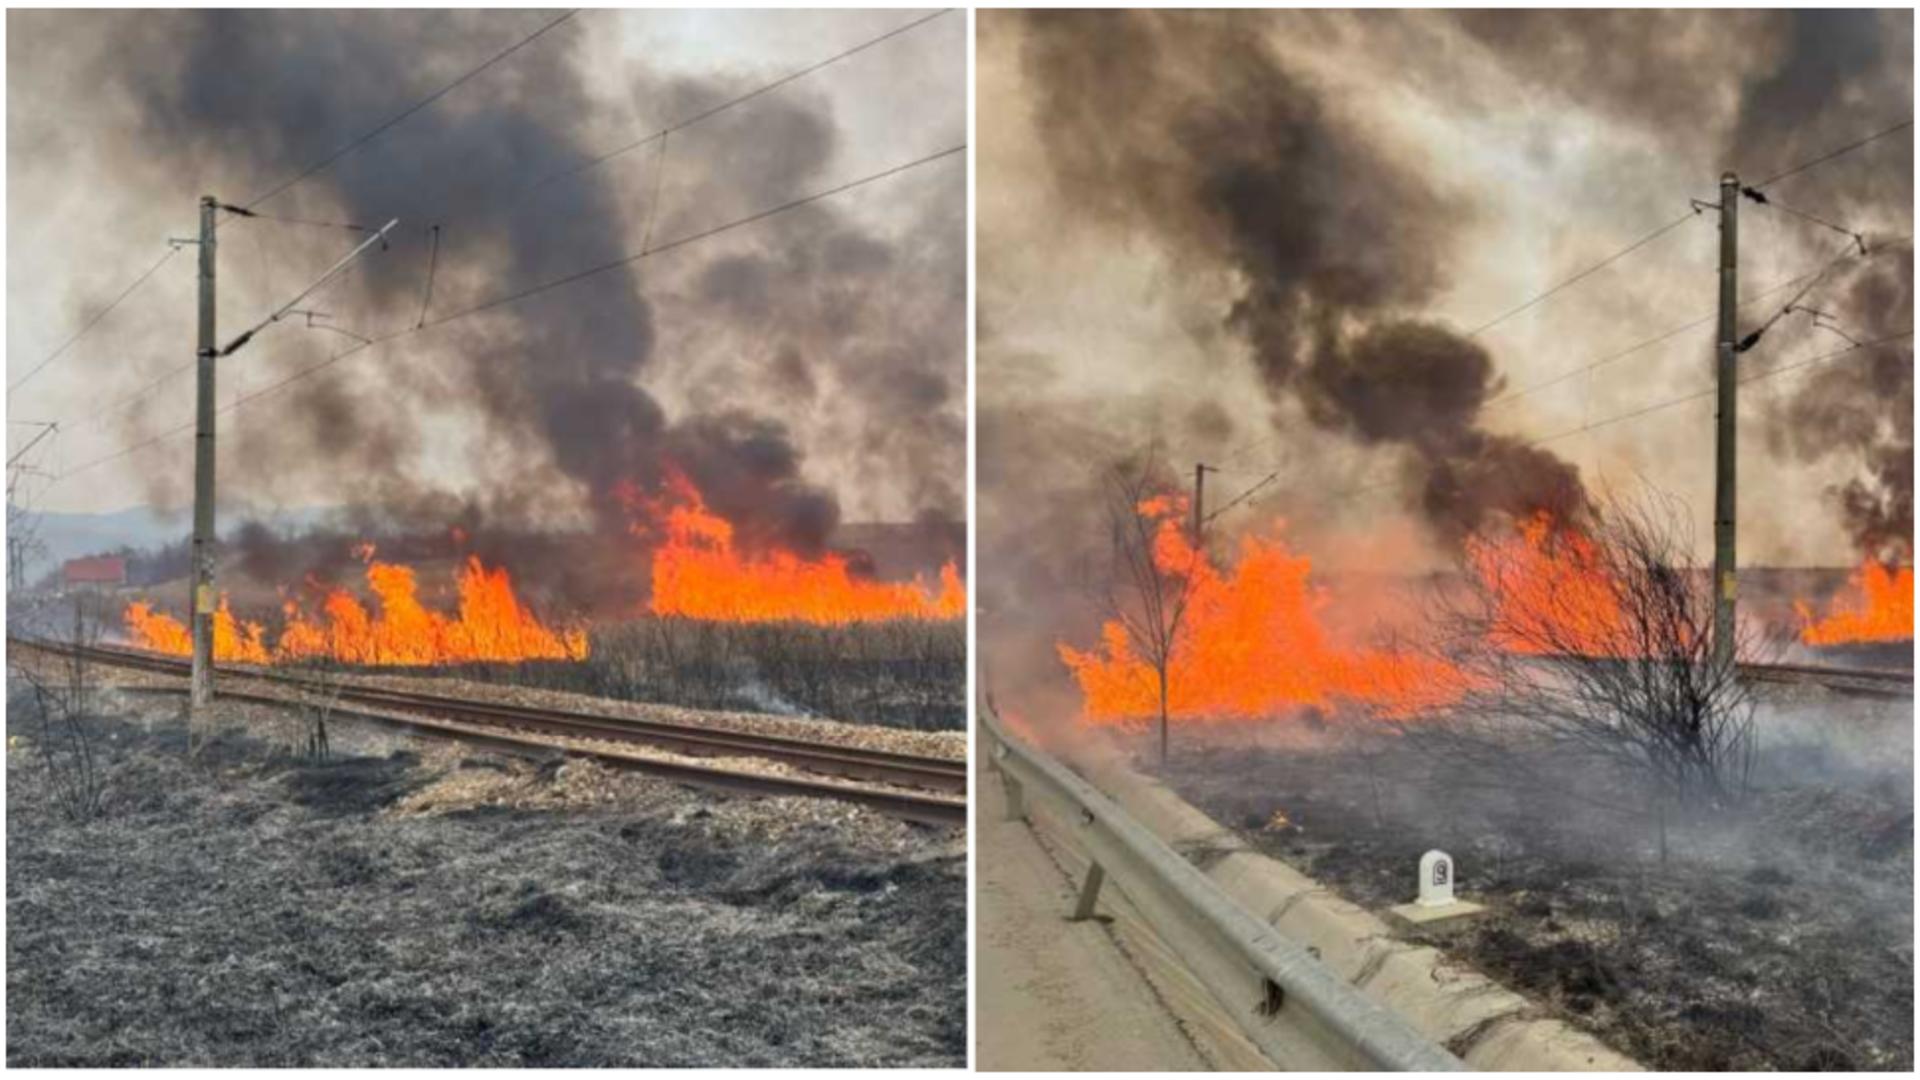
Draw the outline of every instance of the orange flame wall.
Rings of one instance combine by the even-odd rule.
[[[262,626],[234,618],[223,595],[214,620],[216,661],[268,663],[327,658],[346,663],[403,666],[586,657],[588,646],[584,630],[555,631],[542,624],[520,604],[505,569],[488,569],[476,558],[469,558],[458,575],[459,613],[451,618],[425,608],[419,601],[413,569],[374,561],[367,568],[368,584],[379,600],[380,613],[375,617],[354,596],[341,589],[329,589],[315,618],[306,617],[295,603],[287,604],[287,622],[274,648],[267,648]],[[154,612],[146,602],[134,602],[125,613],[127,628],[136,645],[181,656],[191,654],[191,636],[177,619]]]
[[[1192,547],[1182,527],[1188,504],[1182,496],[1165,496],[1140,503],[1140,516],[1157,521],[1152,558],[1177,591],[1188,580],[1189,602],[1169,663],[1169,712],[1182,717],[1214,720],[1264,718],[1295,706],[1327,706],[1341,699],[1370,705],[1394,716],[1452,700],[1459,692],[1450,668],[1436,661],[1401,653],[1344,647],[1334,641],[1319,618],[1332,597],[1310,582],[1311,560],[1291,553],[1278,535],[1243,537],[1234,569],[1223,571]],[[1118,620],[1104,624],[1101,648],[1084,652],[1062,642],[1056,648],[1082,691],[1085,717],[1096,722],[1124,724],[1159,715],[1157,673]]]
[[[667,497],[651,502],[629,498],[647,520],[664,525],[664,541],[653,553],[650,609],[654,614],[718,621],[743,622],[799,621],[827,624],[903,619],[944,620],[964,618],[967,598],[956,567],[951,560],[942,568],[938,590],[920,580],[900,584],[856,577],[844,557],[832,554],[809,560],[786,550],[749,558],[735,550],[732,524],[708,511],[697,489],[683,475],[669,475]],[[652,530],[643,521],[633,528],[642,536]]]
[[[1629,639],[1618,590],[1592,541],[1578,532],[1559,528],[1545,512],[1518,523],[1512,535],[1497,540],[1483,535],[1469,538],[1466,547],[1467,560],[1498,606],[1494,642],[1503,649],[1525,653],[1555,652],[1593,656],[1621,656],[1640,650]]]
[[[1826,616],[1817,618],[1811,604],[1803,601],[1795,604],[1802,623],[1801,640],[1810,645],[1908,641],[1913,638],[1914,610],[1914,583],[1912,567],[1889,567],[1868,559],[1849,579],[1850,589],[1831,600]]]

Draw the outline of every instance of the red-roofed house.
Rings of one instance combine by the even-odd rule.
[[[126,559],[109,555],[66,560],[63,565],[62,576],[64,585],[70,588],[78,586],[124,586],[127,582]]]

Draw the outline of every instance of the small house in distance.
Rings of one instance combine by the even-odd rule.
[[[117,588],[127,585],[127,567],[125,558],[116,556],[94,556],[66,560],[62,567],[62,584],[67,589],[87,587],[94,588]]]

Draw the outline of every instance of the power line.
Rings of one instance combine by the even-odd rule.
[[[132,282],[111,302],[94,315],[77,331],[32,369],[8,386],[9,395],[17,391],[19,387],[39,373],[63,354],[82,337],[90,331],[151,277],[181,249],[170,245],[167,251]]]
[[[525,289],[486,301],[455,313],[428,321],[428,328],[530,297],[603,273],[622,268],[646,258],[664,253],[819,201],[964,151],[967,146],[962,143],[825,190],[804,196],[748,216],[616,259]]]
[[[1514,307],[1468,331],[1467,337],[1475,337],[1525,311],[1607,267],[1667,234],[1698,215],[1697,209],[1689,212],[1655,229],[1623,248],[1578,272]]]
[[[1658,239],[1699,214],[1697,206],[1686,214],[1658,227],[1620,250],[1469,331],[1467,336],[1476,337],[1495,326],[1529,309]],[[1897,124],[1769,177],[1750,187],[1759,190],[1847,154],[1911,126],[1912,117]]]
[[[1519,447],[1534,447],[1620,423],[1711,396],[1716,393],[1716,386],[1703,389],[1641,407],[1546,436],[1519,441]],[[1743,385],[1831,362],[1912,337],[1913,330],[1910,329],[1802,360],[1780,365],[1744,376],[1738,381]],[[1342,502],[1366,493],[1395,486],[1402,481],[1397,478],[1369,482],[1327,493],[1314,493],[1315,502],[1323,505]]]
[[[1912,329],[1900,332],[1799,361],[1781,365],[1741,377],[1738,382],[1742,385],[1767,379],[1789,372],[1829,362],[1843,357],[1886,345],[1911,336]],[[1650,413],[1711,396],[1716,393],[1717,387],[1708,387],[1701,390],[1557,433],[1553,435],[1528,441],[1522,445],[1536,446],[1646,415]]]
[[[414,115],[429,107],[440,99],[533,42],[579,13],[577,8],[563,13],[426,97],[404,109],[295,175],[281,182],[245,204],[245,209],[252,210],[329,167],[342,158]]]
[[[240,211],[244,216],[261,217],[253,209],[330,166],[354,150],[431,105],[439,99],[545,34],[579,12],[575,9],[564,13],[435,92],[403,110],[299,173],[278,184],[240,208],[228,207],[230,211]],[[8,386],[9,395],[49,365],[143,285],[166,262],[180,249],[171,245],[168,251],[118,295],[113,302],[90,319],[51,354],[26,374]],[[276,219],[303,224],[327,224],[286,219]]]
[[[905,33],[957,9],[948,8],[939,10],[914,20],[726,101],[630,142],[600,154],[580,164],[564,168],[544,176],[527,185],[527,189],[543,187],[551,183],[592,169],[608,161],[654,142],[748,101],[752,100]]]
[[[1818,157],[1775,174],[1753,185],[1757,189],[1763,189],[1780,181],[1799,174],[1836,159],[1886,137],[1911,127],[1914,118],[1910,117],[1901,122],[1828,152]]]
[[[663,149],[661,167],[664,168],[664,139],[668,136],[745,102],[756,98],[912,30],[956,9],[949,8],[921,17],[700,112],[624,146],[600,155],[586,163],[557,172],[516,189],[511,196],[518,198],[555,180],[589,170],[613,158],[654,141],[661,140]],[[288,183],[243,207],[224,207],[243,216],[299,224],[369,230],[362,226],[343,223],[320,222],[262,214],[250,209],[331,162],[322,162]],[[80,419],[79,424],[89,423],[99,415],[114,412],[155,391],[167,381],[195,368],[194,362],[189,362],[165,373],[153,382],[92,417]],[[563,21],[565,16],[549,23],[538,31],[441,90],[435,96],[440,96]],[[434,267],[437,260],[441,222],[433,226],[426,298],[423,303],[419,327],[431,326],[442,320],[426,321],[426,303],[430,302]],[[364,142],[430,103],[431,98],[417,104],[356,141],[356,145]],[[649,206],[647,234],[642,253],[661,250],[649,247],[655,207]],[[655,198],[657,203],[660,177],[656,175]],[[336,160],[346,151],[340,151],[330,160]]]
[[[964,151],[967,145],[961,144],[921,157],[658,246],[478,304],[457,312],[370,339],[301,369],[276,382],[235,399],[218,409],[216,415],[227,413],[248,402],[273,393],[370,348],[490,310],[710,238],[934,162]],[[189,422],[63,472],[57,477],[61,480],[124,457],[194,428],[194,422]]]
[[[1243,492],[1202,519],[1202,525],[1209,523],[1229,510],[1244,502],[1271,483],[1280,476],[1280,472],[1276,470]]]
[[[1663,342],[1714,320],[1716,316],[1711,313],[1675,327],[1538,383],[1506,392],[1484,403],[1482,409],[1491,408],[1560,384]],[[1826,268],[1810,271],[1777,283],[1740,301],[1740,306],[1745,307],[1771,295],[1805,282],[1815,284],[1835,265],[1830,262]],[[1837,261],[1853,258],[1870,257],[1912,240],[1912,235],[1908,235],[1877,244],[1867,256],[1848,253]]]

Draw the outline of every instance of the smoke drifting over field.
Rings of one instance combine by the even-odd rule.
[[[1244,337],[1268,392],[1297,398],[1316,425],[1369,443],[1407,447],[1413,503],[1449,536],[1471,532],[1490,511],[1572,510],[1585,499],[1575,470],[1551,455],[1477,428],[1477,412],[1499,384],[1487,351],[1444,325],[1400,316],[1431,301],[1444,270],[1446,221],[1459,210],[1330,114],[1313,90],[1288,73],[1262,41],[1232,19],[1133,14],[1035,14],[1028,23],[1023,62],[1036,95],[1032,105],[1057,183],[1065,190],[1089,192],[1088,212],[1120,227],[1144,230],[1176,250],[1176,258],[1228,269],[1239,288],[1226,314],[1227,327]],[[1115,106],[1129,121],[1115,130]]]
[[[937,121],[957,104],[936,102],[868,146],[848,130],[816,78],[669,136],[664,161],[659,142],[537,188],[534,183],[820,58],[804,50],[771,73],[751,67],[700,79],[608,52],[623,30],[614,13],[588,12],[564,22],[373,142],[258,207],[266,215],[377,225],[399,217],[396,239],[311,303],[355,336],[390,334],[421,319],[430,258],[436,266],[427,329],[302,380],[239,414],[238,455],[224,466],[228,491],[357,503],[400,525],[440,528],[454,521],[515,527],[582,519],[606,535],[626,530],[622,485],[655,490],[669,467],[683,471],[746,543],[817,553],[841,519],[841,493],[855,491],[860,515],[902,520],[963,515],[964,171],[957,158],[672,254],[617,267],[437,329],[430,320],[621,259],[961,141]],[[71,67],[131,136],[108,152],[129,178],[160,174],[242,204],[554,18],[553,12],[199,12],[12,16],[15,95],[72,79]],[[223,339],[315,274],[357,238],[343,231],[230,219],[222,225]],[[268,380],[238,368],[297,351],[306,363],[353,344],[349,337],[287,328],[236,355],[233,376],[254,390]],[[869,78],[935,56],[959,34],[938,20],[862,57]],[[177,421],[178,399],[124,415],[119,439],[131,443]],[[189,473],[136,458],[155,504],[178,504]],[[852,41],[907,20],[897,14],[847,35]],[[442,225],[434,259],[427,229]],[[472,487],[447,477],[470,470]]]
[[[1092,467],[1158,443],[1183,486],[1195,460],[1229,467],[1207,494],[1222,502],[1276,468],[1282,475],[1220,529],[1256,528],[1284,516],[1292,534],[1393,536],[1404,556],[1370,569],[1411,571],[1453,562],[1462,536],[1493,519],[1539,508],[1576,519],[1591,490],[1650,483],[1687,501],[1702,539],[1711,503],[1711,399],[1618,425],[1588,425],[1695,392],[1712,378],[1711,326],[1581,375],[1581,364],[1713,310],[1714,231],[1710,214],[1516,319],[1488,321],[1684,212],[1729,167],[1753,184],[1906,117],[1912,101],[1910,12],[1535,12],[1531,13],[1230,12],[987,13],[980,21],[982,566],[1016,568],[1003,607],[1017,607],[1027,586],[1063,582],[1105,546]],[[1808,367],[1744,392],[1745,466],[1780,474],[1743,491],[1743,561],[1848,564],[1864,553],[1903,558],[1911,542],[1911,349],[1903,344]],[[1838,266],[1804,301],[1860,342],[1911,327],[1910,132],[1768,186],[1773,200],[1864,232],[1871,253]],[[1850,241],[1772,207],[1743,203],[1742,293],[1825,266]],[[1742,364],[1755,374],[1849,344],[1801,312],[1780,320]],[[1792,294],[1775,292],[1741,310],[1743,332],[1758,326]],[[1381,489],[1384,498],[1346,499],[1347,489]]]

